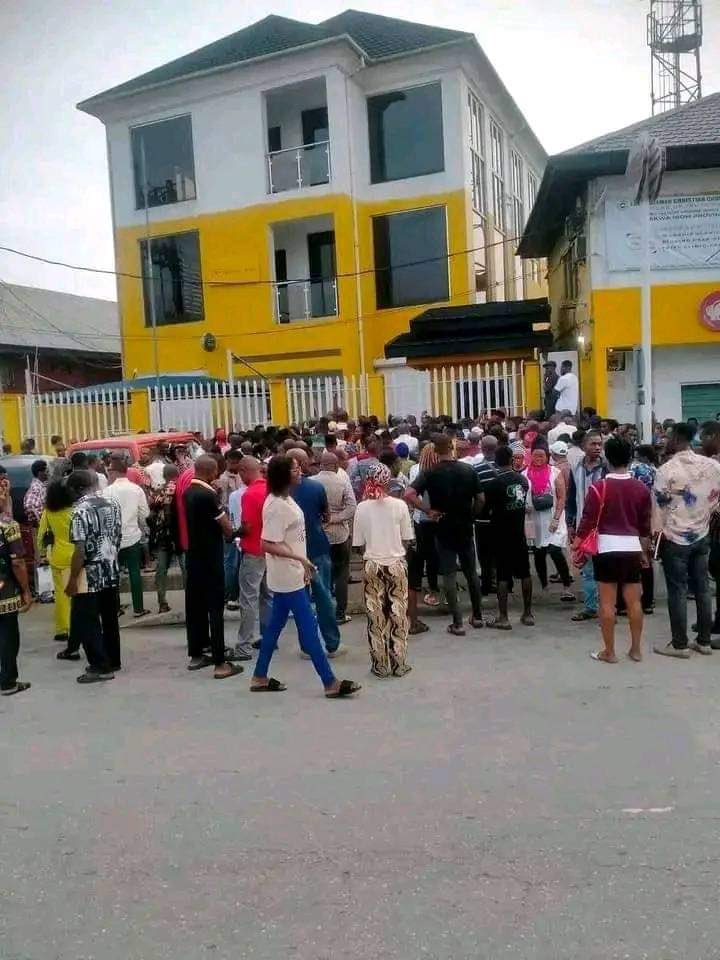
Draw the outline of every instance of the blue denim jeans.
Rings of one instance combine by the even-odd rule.
[[[234,541],[224,543],[224,579],[225,601],[238,601],[239,589],[238,580],[240,560],[240,553]]]
[[[332,566],[330,554],[326,553],[312,558],[312,562],[317,568],[317,572],[311,582],[311,591],[316,610],[316,614],[321,634],[328,652],[333,652],[340,646],[340,633],[336,618],[336,607],[331,593],[332,573]]]
[[[590,556],[581,569],[581,577],[584,608],[587,612],[597,613],[599,601],[597,584],[595,580],[592,559]]]
[[[317,620],[313,614],[307,590],[301,589],[288,593],[273,592],[272,607],[268,623],[263,633],[254,676],[263,679],[267,677],[269,667],[279,636],[287,622],[290,612],[292,611],[298,634],[298,638],[301,649],[309,655],[324,686],[328,687],[334,682],[335,678],[319,637]]]
[[[687,603],[688,585],[695,596],[698,634],[697,642],[702,645],[709,644],[712,625],[712,607],[708,579],[709,538],[705,537],[692,544],[678,544],[664,539],[661,548],[661,558],[666,579],[668,608],[671,628],[672,646],[682,649],[688,647],[687,624]]]

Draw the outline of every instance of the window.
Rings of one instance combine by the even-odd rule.
[[[447,248],[446,215],[444,207],[432,207],[427,209],[376,217],[373,221],[376,279],[377,309],[434,302],[448,299],[449,293]]]
[[[518,238],[521,236],[525,223],[525,211],[523,198],[524,186],[524,167],[522,159],[514,149],[511,153],[511,183],[512,213],[513,221],[512,226],[514,237]]]
[[[368,106],[371,182],[377,183],[430,174],[444,170],[442,96],[440,82],[404,90],[396,91],[368,98]]]
[[[131,128],[131,137],[137,210],[147,206],[151,207],[189,200],[196,198],[191,118],[187,115]]]
[[[505,190],[504,185],[504,147],[502,131],[495,121],[490,120],[490,129],[491,162],[492,180],[492,210],[496,227],[502,231],[506,230],[506,223],[504,201]]]
[[[486,213],[485,190],[485,155],[484,132],[484,109],[475,96],[469,92],[468,97],[469,123],[469,134],[471,157],[471,184],[473,209],[482,216]]]
[[[149,242],[152,267],[148,262],[148,241],[144,240],[140,242],[143,279],[143,289],[146,326],[152,326],[153,320],[151,303],[154,302],[155,320],[157,326],[171,324],[200,321],[204,320],[202,280],[199,245],[199,235],[196,231],[168,236],[152,238]]]
[[[579,294],[579,288],[577,262],[574,256],[572,245],[562,258],[564,278],[564,289],[565,299],[570,302],[577,301]]]
[[[528,211],[532,211],[537,197],[538,189],[538,179],[532,172],[528,171],[527,178],[527,191]],[[533,258],[530,262],[530,271],[531,279],[536,283],[540,283],[542,280],[541,261]]]

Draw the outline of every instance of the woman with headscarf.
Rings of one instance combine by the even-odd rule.
[[[544,439],[535,440],[531,454],[531,461],[525,473],[530,485],[528,520],[531,526],[531,537],[534,541],[534,557],[537,574],[543,590],[548,586],[547,557],[549,553],[555,565],[564,588],[561,600],[574,603],[575,598],[570,589],[571,580],[567,560],[563,551],[567,546],[568,537],[565,516],[566,489],[561,471],[549,463],[548,449]]]
[[[381,678],[404,675],[411,669],[407,661],[408,627],[408,579],[406,557],[406,547],[413,539],[413,529],[406,503],[389,495],[391,472],[383,463],[370,468],[365,481],[364,497],[354,516],[353,547],[364,549],[364,599],[368,623],[367,628],[372,673]]]

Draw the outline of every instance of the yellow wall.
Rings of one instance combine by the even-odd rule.
[[[467,302],[470,297],[468,256],[451,256],[466,249],[466,191],[358,205],[358,238],[361,278],[361,306],[358,312],[356,279],[355,266],[352,203],[347,195],[307,197],[187,219],[173,220],[151,225],[151,235],[158,236],[191,230],[199,230],[203,282],[222,281],[226,286],[204,286],[205,321],[158,327],[160,369],[165,373],[202,369],[215,376],[226,376],[226,348],[251,361],[265,376],[338,370],[347,375],[360,374],[359,314],[363,323],[366,372],[373,373],[373,360],[383,356],[386,342],[409,329],[409,321],[427,305],[376,311],[373,267],[372,216],[438,205],[446,205],[451,303]],[[334,216],[340,316],[333,320],[319,320],[279,325],[274,321],[274,292],[268,281],[272,279],[271,228],[275,222],[322,215]],[[125,376],[153,373],[152,339],[144,318],[141,280],[126,276],[119,283]],[[135,275],[141,272],[139,241],[147,234],[143,228],[124,228],[116,233],[118,272]],[[212,332],[219,343],[213,354],[202,350],[201,337]],[[248,370],[236,365],[236,376],[252,375]]]
[[[594,394],[594,405],[601,412],[607,409],[608,389],[606,366],[607,348],[630,348],[639,345],[641,336],[640,323],[641,293],[640,288],[596,289],[592,294],[592,350],[589,367],[590,381],[583,379],[583,403],[593,402],[586,398]],[[720,335],[703,326],[698,319],[698,308],[704,297],[718,288],[718,280],[701,284],[654,285],[651,293],[652,341],[654,346],[720,344]]]

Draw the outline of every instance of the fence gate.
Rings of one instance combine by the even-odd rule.
[[[367,375],[345,377],[339,375],[329,375],[286,378],[287,403],[290,424],[298,425],[329,414],[332,410],[344,410],[352,420],[368,413],[368,386]]]
[[[523,416],[526,411],[524,368],[524,360],[514,360],[480,364],[481,363],[434,368],[430,372],[430,415],[449,415],[455,420],[469,418],[485,417],[492,409],[503,409],[509,416]]]
[[[66,443],[125,434],[129,432],[129,393],[127,389],[109,390],[87,388],[80,393],[75,391],[55,392],[18,397],[18,415],[22,437],[34,437],[38,451],[51,452],[50,438],[54,435],[60,435]]]
[[[271,422],[270,390],[267,382],[260,379],[236,380],[233,384],[225,382],[172,385],[162,385],[158,391],[155,387],[147,387],[152,431],[158,431],[162,424],[163,430],[199,431],[206,437],[211,436],[216,428],[222,426],[228,431],[234,428],[247,429],[260,425],[265,426]]]

